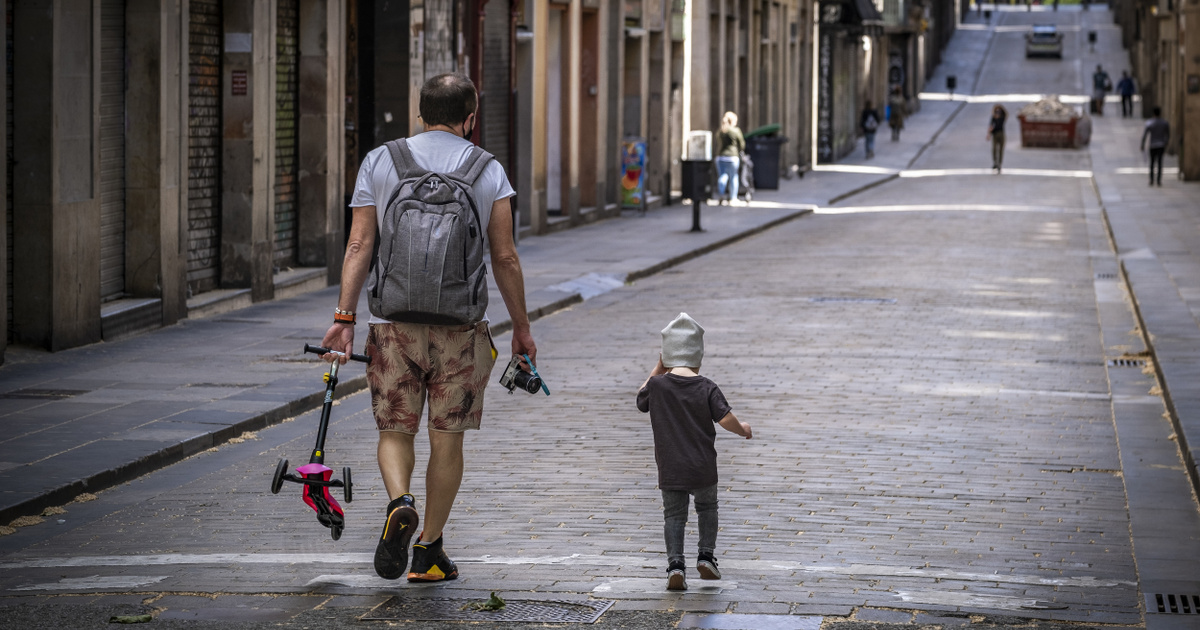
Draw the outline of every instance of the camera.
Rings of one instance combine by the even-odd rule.
[[[535,373],[530,373],[521,369],[522,356],[513,356],[510,362],[505,369],[499,381],[501,385],[507,388],[511,394],[514,389],[519,388],[531,394],[536,393],[543,388],[542,379]]]

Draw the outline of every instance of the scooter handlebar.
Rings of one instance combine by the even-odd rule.
[[[304,352],[319,355],[324,355],[332,352],[330,349],[311,345],[306,343],[304,346]],[[352,360],[362,362],[369,364],[371,361],[371,356],[366,355],[350,353],[348,357]]]

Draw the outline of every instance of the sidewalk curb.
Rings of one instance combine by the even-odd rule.
[[[1148,331],[1143,317],[1141,305],[1130,278],[1124,261],[1118,257],[1118,265],[1123,285],[1130,298],[1133,314],[1138,326],[1138,332],[1150,356],[1156,377],[1169,418],[1170,423],[1176,437],[1176,444],[1194,493],[1200,497],[1200,473],[1189,446],[1187,436],[1180,421],[1178,412],[1171,396],[1169,384],[1162,369],[1152,335]],[[1104,228],[1114,250],[1116,241],[1105,204],[1093,175],[1092,182],[1099,204]]]
[[[895,173],[875,181],[858,187],[847,192],[834,197],[829,200],[827,205],[832,206],[846,199],[871,189],[901,178],[899,173]]]
[[[6,523],[21,516],[38,514],[46,508],[64,505],[83,493],[101,491],[174,464],[211,448],[220,446],[248,431],[255,431],[279,424],[284,420],[318,409],[324,401],[324,388],[218,430],[172,445],[128,463],[68,483],[37,496],[5,508],[0,508],[0,523]],[[803,209],[626,275],[626,283],[644,278],[811,213],[813,209]],[[583,296],[577,292],[530,310],[527,315],[532,322],[584,301]],[[359,392],[367,388],[366,374],[340,381],[337,395],[339,399]],[[512,330],[512,319],[506,319],[489,326],[492,336],[501,335]]]
[[[68,483],[43,494],[0,510],[0,523],[4,523],[21,516],[38,514],[46,508],[66,504],[82,493],[104,490],[174,464],[204,451],[224,444],[248,431],[258,430],[281,423],[285,419],[303,414],[320,407],[324,399],[324,388],[242,421],[170,446],[126,464]],[[366,375],[362,375],[341,381],[343,395],[355,393],[367,387]]]
[[[813,212],[813,208],[806,208],[792,213],[709,244],[642,269],[631,272],[625,276],[625,282],[634,282],[714,251],[796,219]]]

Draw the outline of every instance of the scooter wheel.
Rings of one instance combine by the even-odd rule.
[[[334,541],[339,540],[342,534],[343,528],[339,526],[331,526],[330,529],[331,536]]]
[[[283,477],[286,473],[288,469],[288,459],[280,459],[276,466],[271,485],[271,492],[275,494],[279,493],[283,482]]]
[[[344,496],[346,503],[352,503],[352,484],[351,471],[350,467],[344,467],[343,470]]]

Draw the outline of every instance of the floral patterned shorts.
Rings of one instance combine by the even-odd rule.
[[[429,403],[429,426],[432,431],[459,432],[480,428],[484,393],[495,359],[487,321],[465,326],[442,326],[404,323],[370,324],[366,351],[372,358],[366,372],[372,399],[372,407],[378,430],[417,434],[426,397]]]

